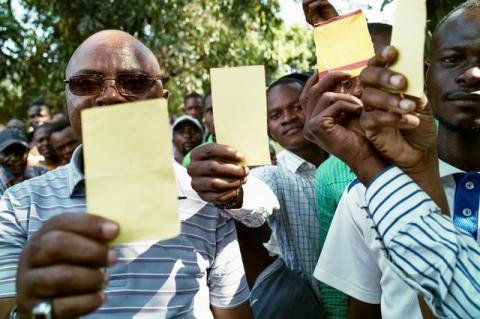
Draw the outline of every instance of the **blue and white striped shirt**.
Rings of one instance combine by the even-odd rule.
[[[366,191],[367,211],[374,223],[380,239],[384,246],[391,266],[410,286],[424,295],[427,302],[436,315],[441,318],[480,318],[480,247],[473,237],[472,233],[455,226],[453,221],[447,216],[442,215],[439,209],[426,193],[398,168],[394,167],[385,171],[370,184]]]
[[[248,301],[249,291],[246,281],[233,220],[221,216],[215,207],[200,200],[196,194],[190,187],[190,180],[184,168],[177,164],[175,166],[179,196],[186,199],[180,200],[179,209],[181,224],[181,234],[176,238],[159,242],[143,242],[115,246],[118,257],[118,263],[108,270],[110,280],[106,290],[107,300],[99,310],[86,317],[91,318],[177,318],[213,318],[210,309],[210,305],[221,308],[232,308]],[[69,165],[63,166],[40,177],[29,180],[8,189],[1,201],[0,222],[0,298],[15,297],[15,276],[18,262],[23,248],[32,235],[51,217],[64,213],[86,213],[84,177],[79,168],[82,154],[80,147],[75,152]]]

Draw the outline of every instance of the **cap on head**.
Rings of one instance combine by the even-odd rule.
[[[17,144],[21,145],[28,149],[29,145],[26,138],[20,131],[8,129],[1,132],[0,133],[0,152],[4,151],[6,148],[12,145]]]
[[[172,126],[172,133],[180,126],[185,123],[190,123],[194,125],[195,127],[199,129],[202,134],[203,134],[203,125],[196,119],[188,115],[182,115],[176,119]]]

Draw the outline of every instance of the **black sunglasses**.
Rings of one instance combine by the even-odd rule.
[[[161,76],[149,77],[148,75],[139,73],[122,73],[124,74],[119,74],[112,78],[108,78],[98,74],[84,74],[73,76],[69,79],[63,81],[68,84],[70,91],[74,94],[80,96],[93,95],[100,94],[104,88],[103,84],[105,80],[115,80],[115,87],[120,94],[126,96],[135,96],[143,94],[153,85],[155,81],[160,80]]]

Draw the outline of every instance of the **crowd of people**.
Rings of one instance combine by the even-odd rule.
[[[186,93],[182,115],[171,120],[172,160],[177,183],[181,232],[176,238],[157,242],[137,242],[113,246],[109,244],[122,230],[117,223],[87,211],[80,114],[83,109],[170,96],[163,86],[159,64],[151,50],[128,33],[116,30],[99,31],[80,44],[70,59],[65,73],[67,117],[61,113],[51,116],[47,105],[35,103],[27,110],[28,123],[16,118],[10,120],[0,135],[0,318],[213,318],[217,319],[348,318],[480,318],[480,250],[479,241],[480,167],[480,0],[468,0],[444,17],[434,31],[426,66],[425,97],[415,98],[402,94],[409,82],[404,75],[388,70],[401,52],[389,45],[393,27],[380,23],[367,24],[376,53],[358,78],[341,71],[292,73],[275,80],[266,88],[268,133],[271,140],[271,165],[251,168],[243,165],[245,156],[231,146],[216,143],[212,94]],[[304,17],[313,26],[337,17],[337,10],[326,0],[303,0]]]

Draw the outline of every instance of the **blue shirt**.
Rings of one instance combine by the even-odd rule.
[[[110,280],[106,290],[107,300],[100,309],[86,317],[91,318],[130,318],[137,316],[163,318],[213,318],[210,309],[210,305],[221,308],[232,308],[247,301],[249,295],[233,220],[221,216],[215,207],[200,200],[189,187],[190,181],[188,176],[180,165],[175,165],[179,197],[179,212],[181,223],[181,234],[176,238],[159,242],[141,242],[115,246],[118,257],[118,263],[108,270]],[[64,213],[86,213],[85,188],[84,177],[80,169],[82,151],[79,147],[73,155],[70,164],[59,168],[40,177],[29,180],[8,189],[1,201],[0,224],[0,298],[15,297],[15,275],[20,255],[24,246],[49,218]]]

